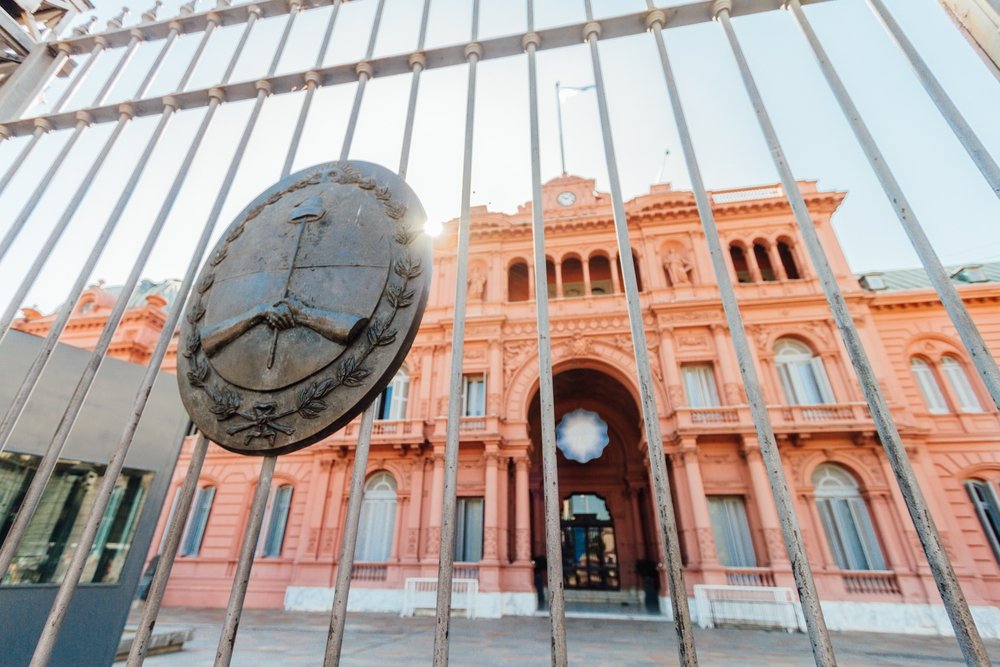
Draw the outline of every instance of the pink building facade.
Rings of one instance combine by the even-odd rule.
[[[948,634],[949,624],[857,382],[779,185],[713,192],[715,210],[813,571],[830,628]],[[626,203],[663,442],[680,533],[689,596],[697,585],[795,588],[692,194],[662,184]],[[609,199],[587,179],[563,175],[544,186],[556,423],[571,413],[607,429],[607,444],[584,464],[559,454],[566,598],[572,601],[670,613],[656,530],[634,365]],[[477,581],[476,616],[535,613],[546,566],[541,485],[537,350],[529,202],[512,215],[474,208],[470,252],[457,520],[456,577]],[[1000,419],[936,296],[918,270],[852,275],[830,222],[844,196],[804,181],[801,188],[969,601],[986,636],[1000,637],[1000,446]],[[450,222],[436,242],[434,284],[421,329],[403,369],[382,398],[370,460],[350,609],[402,612],[407,579],[437,576],[457,225]],[[247,600],[250,607],[325,610],[331,605],[357,430],[356,422],[325,441],[279,459]],[[167,605],[225,607],[260,461],[211,448],[167,593]],[[953,280],[989,344],[1000,353],[1000,267],[957,266]],[[140,363],[168,299],[153,292],[129,311],[114,352]],[[84,346],[109,297],[97,286],[86,293],[65,338]],[[51,318],[29,310],[20,328],[42,334]],[[182,484],[192,442],[186,444],[174,476],[174,487]],[[171,510],[169,501],[160,520],[152,558]]]

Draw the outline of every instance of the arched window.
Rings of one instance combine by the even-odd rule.
[[[396,482],[390,473],[383,471],[373,474],[366,484],[360,514],[358,534],[355,552],[355,560],[361,562],[386,562],[390,556],[395,525],[396,501]]]
[[[986,537],[993,551],[995,557],[1000,563],[1000,501],[997,496],[996,490],[990,482],[974,479],[965,482],[965,487],[972,502]]]
[[[258,556],[266,558],[276,558],[281,556],[283,542],[287,525],[293,489],[291,484],[281,484],[272,488],[263,523],[264,530],[261,535],[262,539],[258,547]]]
[[[199,554],[216,491],[216,486],[207,485],[199,488],[195,497],[190,515],[180,549],[180,556],[195,556]]]
[[[856,481],[846,470],[834,464],[821,464],[812,475],[817,506],[829,547],[838,566],[845,570],[885,570],[886,566],[866,505],[859,492]]]
[[[821,359],[813,354],[809,347],[796,340],[784,338],[777,341],[774,348],[775,363],[786,399],[790,405],[812,405],[834,403],[834,397]]]
[[[508,270],[508,301],[512,302],[529,300],[530,290],[530,282],[527,262],[517,261],[510,266]]]
[[[762,243],[758,242],[753,245],[754,256],[763,281],[773,281],[777,280],[777,276],[771,262],[768,248]]]
[[[977,396],[961,363],[955,358],[951,356],[943,356],[940,365],[942,373],[948,382],[961,411],[966,412],[982,412],[982,407]]]
[[[913,357],[910,363],[911,370],[930,413],[941,414],[949,412],[948,406],[933,369],[926,361],[918,357]]]
[[[738,245],[734,244],[730,246],[730,253],[731,259],[738,283],[748,283],[752,282],[752,278],[746,256],[743,248]]]
[[[581,260],[575,257],[568,257],[563,259],[561,267],[563,288],[563,297],[576,297],[585,296],[585,288],[583,274],[583,268]]]
[[[797,267],[794,255],[789,244],[783,240],[777,243],[778,254],[784,270],[785,274],[788,279],[800,279],[801,275]]]
[[[406,418],[406,410],[408,398],[409,377],[405,365],[397,371],[393,379],[380,396],[376,414],[378,420],[401,420]]]
[[[609,259],[606,255],[595,254],[588,259],[591,282],[591,293],[595,295],[613,294],[613,285],[611,277],[611,268]]]
[[[637,288],[640,293],[643,289],[643,285],[637,257],[634,252],[632,254],[632,258],[636,279]],[[622,285],[622,289],[624,290],[624,279],[622,271],[622,261],[619,253],[617,256],[617,269],[619,284]]]

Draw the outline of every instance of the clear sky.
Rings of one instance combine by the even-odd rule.
[[[805,9],[944,262],[949,264],[1000,259],[1000,205],[863,0],[835,0]],[[913,267],[919,263],[790,16],[777,12],[733,20],[797,178],[818,180],[821,188],[850,193],[833,221],[853,270]],[[719,25],[710,23],[665,32],[707,185],[716,189],[772,183],[778,180]],[[678,189],[689,188],[652,36],[645,34],[606,42],[600,46],[625,197],[646,193],[663,166],[663,179]],[[472,204],[510,212],[530,197],[526,60],[523,56],[481,63],[477,95]],[[464,66],[424,73],[408,178],[436,225],[459,213],[466,78]],[[889,0],[885,1],[993,155],[1000,156],[1000,85],[969,47],[936,0]],[[253,102],[223,104],[196,159],[144,276],[156,279],[181,276]],[[62,300],[157,121],[148,117],[129,124],[27,301],[49,310]],[[205,110],[177,113],[159,145],[93,278],[122,283],[160,206]],[[269,98],[220,220],[219,231],[259,192],[277,180],[302,98],[296,94]],[[87,129],[9,256],[0,263],[0,303],[4,305],[113,126],[106,124]],[[410,77],[398,75],[369,82],[351,157],[397,166]],[[545,180],[560,173],[554,84],[585,85],[593,80],[588,50],[583,45],[539,54],[542,170]],[[295,170],[338,157],[355,85],[319,89],[295,163]],[[597,179],[598,190],[608,187],[594,94],[590,91],[567,100],[563,106],[568,172]],[[362,58],[377,0],[358,0],[343,6],[325,65]],[[5,230],[69,134],[47,136],[0,200],[0,233]],[[422,0],[387,0],[375,56],[413,50]],[[311,68],[330,8],[306,11],[298,20],[278,73]],[[470,0],[432,0],[428,47],[465,42],[470,34]],[[265,73],[286,16],[259,21],[232,79],[252,80]],[[188,89],[211,85],[225,68],[243,26],[217,30]],[[482,0],[482,38],[524,31],[525,8],[518,0]],[[150,91],[156,95],[174,90],[200,36],[180,37]],[[163,42],[143,43],[107,101],[128,100]],[[535,0],[538,28],[583,20],[581,0]],[[68,108],[90,104],[98,83],[117,61],[120,51],[103,56]],[[643,10],[645,0],[594,0],[597,17]],[[0,170],[5,169],[24,144],[22,139],[0,142]],[[29,115],[40,112],[58,98],[66,80],[56,80]],[[117,4],[96,0],[101,23],[119,10]],[[166,0],[160,17],[176,15],[179,0]],[[136,4],[131,23],[148,7]]]

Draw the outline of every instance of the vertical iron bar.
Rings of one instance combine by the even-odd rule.
[[[836,665],[836,659],[823,615],[811,568],[805,550],[800,527],[788,487],[776,441],[738,303],[709,198],[704,184],[677,84],[662,35],[662,27],[666,20],[665,11],[653,9],[652,1],[648,0],[651,11],[646,21],[652,32],[657,45],[674,119],[708,247],[727,323],[732,339],[763,461],[765,465],[775,505],[804,616],[816,664],[826,667]]]
[[[407,171],[411,146],[413,128],[421,74],[425,66],[425,60],[422,53],[425,45],[430,5],[430,0],[424,0],[416,50],[409,58],[409,62],[412,73],[410,91],[408,101],[407,112],[398,171],[400,176],[405,179]]]
[[[812,220],[748,65],[730,20],[730,0],[717,0],[713,8],[729,42],[747,93],[753,107],[798,226],[860,384],[865,395],[880,438],[906,503],[940,593],[967,663],[971,665],[989,665],[989,660],[967,603],[914,474],[891,413],[886,403],[845,301],[817,234]]]
[[[86,78],[101,53],[105,48],[105,43],[99,39],[86,62],[81,66],[80,70],[64,91],[53,107],[50,113],[59,112],[67,102],[71,95],[75,93]],[[42,137],[48,130],[42,126],[38,126],[30,139],[14,161],[0,179],[0,195],[4,192],[7,186]],[[0,245],[0,259],[5,254],[7,243],[6,239]]]
[[[364,491],[364,485],[371,440],[371,436],[377,402],[373,402],[363,413],[350,486],[348,503],[345,520],[346,522],[339,555],[330,623],[324,657],[324,667],[333,667],[339,665],[343,638],[356,544],[357,532]]]
[[[42,666],[48,661],[48,655],[42,651],[44,647],[50,652],[83,572],[88,554],[92,546],[144,409],[183,307],[179,298],[167,319],[144,375],[123,434],[103,476],[98,494],[61,585],[33,661]],[[62,432],[58,432],[53,443],[60,452],[96,373],[108,350],[118,323],[123,315],[130,297],[180,190],[220,100],[214,97],[176,178],[113,309],[63,419],[68,425]],[[211,234],[205,229],[190,263],[185,286],[189,291],[200,258]],[[293,2],[283,37],[275,54],[268,75],[273,75],[298,11],[297,4]],[[230,602],[231,612],[238,598],[238,617],[247,585],[239,573],[244,566],[242,562],[238,566],[238,574]],[[231,626],[232,639],[228,641],[230,617],[227,613],[227,624],[220,642],[220,655],[225,656],[225,642],[231,652],[237,626]],[[274,464],[266,457],[260,476],[273,474]],[[266,88],[261,88],[255,109],[258,113],[266,96]],[[231,75],[239,50],[226,74],[226,81]],[[245,565],[247,580],[253,562]]]
[[[686,585],[684,579],[677,531],[654,393],[652,376],[631,246],[628,235],[628,225],[619,178],[598,44],[600,24],[593,21],[591,0],[584,0],[588,22],[584,28],[584,37],[590,49],[603,142],[612,200],[614,222],[634,352],[651,475],[654,488],[658,521],[657,526],[660,540],[664,545],[680,662],[687,667],[697,664]]]
[[[365,410],[360,424],[358,442],[356,447],[344,531],[338,560],[330,622],[324,655],[324,667],[335,667],[340,662],[354,560],[359,520],[364,491],[364,484],[377,402],[373,401]],[[358,65],[359,83],[340,154],[340,161],[348,159],[350,146],[356,127],[359,109],[364,90],[364,84],[371,72],[370,66],[365,70]],[[370,35],[365,58],[371,59],[382,15],[384,0],[379,0]]]
[[[927,93],[987,181],[996,196],[1000,199],[1000,167],[963,116],[908,38],[881,0],[867,0],[868,4],[893,41],[903,53]]]
[[[561,503],[558,480],[558,463],[556,454],[554,396],[552,370],[551,337],[548,300],[540,153],[536,52],[541,39],[534,31],[534,1],[527,0],[528,34],[522,39],[527,53],[532,193],[532,220],[539,377],[540,420],[548,594],[551,646],[551,664],[555,667],[566,667],[568,661],[565,622],[565,607],[560,510]]]
[[[218,667],[228,667],[231,661],[236,637],[247,590],[256,548],[258,543],[266,505],[273,477],[277,455],[264,456],[256,489],[253,498],[244,539],[241,546],[232,588],[214,664]]]
[[[75,305],[121,217],[139,178],[172,114],[174,107],[168,106],[147,145],[112,213],[96,241],[65,301],[65,305],[52,325],[40,349],[0,423],[0,452],[4,448],[32,392],[72,314]],[[12,536],[26,528],[26,522],[20,529],[16,519],[9,536],[0,551],[0,573],[6,572],[13,554],[11,544]],[[231,61],[227,76],[231,74],[257,14],[252,12],[241,41]],[[198,59],[192,59],[180,84],[183,89],[197,64]],[[121,115],[131,117],[132,111],[129,106],[123,105]],[[24,502],[34,497],[30,488]],[[204,46],[208,38],[207,33],[200,46]],[[38,489],[36,503],[43,489]],[[35,478],[42,476],[40,469]],[[196,57],[204,50],[199,48]],[[51,466],[56,465],[53,459]]]
[[[384,7],[385,0],[378,0],[377,6],[369,41],[365,55],[365,61],[360,63],[356,67],[358,82],[346,132],[342,145],[340,160],[346,160],[349,154],[353,139],[367,82],[374,72],[368,60],[372,58],[378,31]]]
[[[123,113],[98,155],[93,161],[66,208],[40,249],[0,319],[0,342],[7,333],[26,296],[79,207],[110,152],[132,116]],[[137,91],[135,98],[141,98],[148,88],[163,62],[171,44],[178,34],[178,28],[171,29],[165,45],[150,68],[147,76]],[[90,117],[83,112],[78,112],[79,117],[78,126],[81,130],[89,124]],[[110,89],[108,84],[99,94],[92,106],[96,106],[102,103]],[[203,44],[211,33],[214,23],[209,22],[203,40]],[[193,62],[198,62],[196,56]]]
[[[90,123],[90,116],[84,110],[78,114],[78,120],[72,133],[37,185],[0,243],[0,261],[5,256],[50,185],[55,179],[56,173],[64,163],[68,155],[85,129]],[[95,105],[100,104],[118,79],[131,58],[142,39],[137,30],[131,38],[121,58],[98,94]],[[156,71],[162,62],[163,57],[158,57],[150,70],[150,74]],[[139,89],[143,90],[148,85],[150,76]],[[6,333],[6,328],[0,328],[0,336]]]
[[[315,90],[319,85],[319,75],[314,71],[306,73],[305,80],[306,90],[303,102],[281,173],[284,177],[291,173],[292,167],[310,110]],[[322,67],[331,39],[341,4],[341,0],[334,0],[331,16],[328,22],[314,66],[317,71]]]
[[[444,483],[440,535],[433,667],[446,667],[448,663],[450,618],[455,532],[457,474],[459,455],[464,350],[471,202],[472,158],[474,126],[477,64],[482,54],[482,47],[478,42],[479,0],[473,0],[471,39],[464,52],[468,65],[467,103],[465,125],[462,194],[456,263],[456,286],[450,376],[450,388],[446,434]]]
[[[208,447],[208,439],[201,433],[194,446],[186,475],[170,523],[165,528],[166,533],[163,550],[158,561],[153,579],[151,583],[141,618],[132,642],[126,667],[139,667],[145,660],[149,644],[186,523],[189,516],[193,498],[197,490],[199,477],[204,463]]]
[[[891,173],[839,79],[835,82],[827,71],[833,68],[816,50],[819,40],[811,39],[825,75],[881,183],[931,282],[940,298],[996,406],[1000,409],[1000,371],[989,349],[975,325],[957,291],[898,184]],[[948,96],[880,0],[867,0],[873,11],[907,58],[926,90],[996,194],[1000,198],[1000,169]]]

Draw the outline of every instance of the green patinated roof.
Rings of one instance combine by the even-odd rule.
[[[872,289],[862,281],[862,286],[872,292],[886,292],[906,290],[929,289],[931,285],[929,278],[923,268],[892,270],[879,272],[875,271],[857,274],[857,278],[861,281],[867,278],[880,277],[886,286],[882,289]],[[962,264],[945,267],[953,283],[957,285],[975,284],[980,282],[991,283],[1000,283],[1000,262],[983,262]],[[986,280],[974,281],[970,280],[967,272],[963,270],[973,267],[979,267]]]

